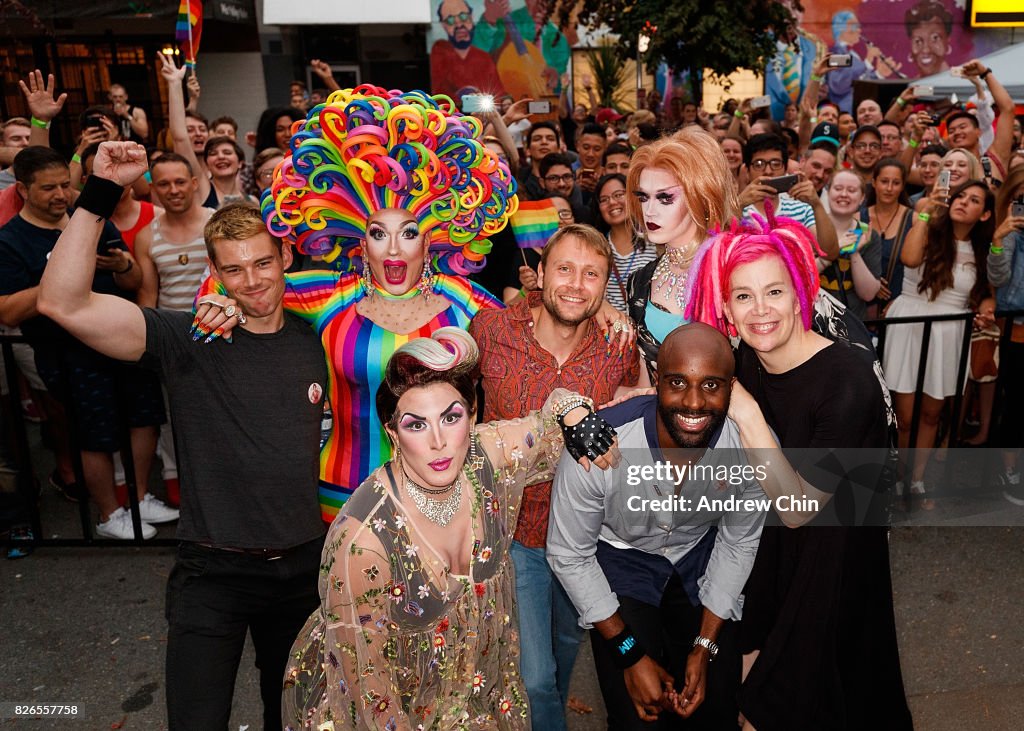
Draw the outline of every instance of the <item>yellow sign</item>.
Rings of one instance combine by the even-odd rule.
[[[983,27],[1003,27],[1024,26],[1024,6],[1020,0],[971,0],[971,26],[976,28]]]

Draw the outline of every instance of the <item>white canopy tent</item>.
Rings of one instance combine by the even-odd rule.
[[[1001,49],[979,59],[992,70],[994,75],[1007,90],[1016,104],[1024,104],[1024,43],[1018,43]],[[952,76],[948,71],[911,81],[911,86],[932,85],[936,97],[946,97],[955,92],[961,100],[966,101],[975,91],[974,86],[969,80]]]

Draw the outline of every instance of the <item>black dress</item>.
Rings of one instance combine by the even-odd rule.
[[[888,497],[880,480],[888,439],[887,408],[869,352],[839,339],[787,373],[770,374],[762,368],[754,352],[743,344],[738,355],[738,378],[756,399],[791,463],[808,483],[833,495],[816,519],[797,529],[784,527],[774,513],[768,518],[748,583],[740,632],[742,652],[761,651],[740,691],[740,710],[758,731],[913,729],[903,687],[894,619],[885,512]]]

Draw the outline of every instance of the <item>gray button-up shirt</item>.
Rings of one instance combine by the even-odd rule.
[[[580,614],[580,625],[588,626],[608,618],[619,608],[617,597],[596,558],[598,540],[618,549],[634,549],[666,559],[676,566],[713,526],[718,528],[706,569],[698,581],[700,604],[723,619],[740,619],[742,611],[742,590],[752,567],[764,520],[772,505],[754,477],[756,466],[747,463],[736,425],[728,418],[697,465],[716,473],[711,479],[686,479],[677,488],[674,479],[657,479],[642,470],[665,460],[657,444],[657,397],[644,397],[601,413],[616,428],[623,459],[617,469],[584,471],[566,452],[562,455],[553,485],[546,558]]]

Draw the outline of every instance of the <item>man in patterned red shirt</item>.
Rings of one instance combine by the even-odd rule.
[[[479,345],[485,421],[518,418],[541,406],[554,388],[567,388],[591,397],[598,406],[638,383],[639,363],[635,347],[621,353],[607,342],[594,318],[602,303],[613,255],[607,239],[589,225],[572,224],[558,230],[544,248],[538,273],[540,289],[518,299],[505,310],[480,311],[468,328]],[[566,730],[564,711],[572,668],[582,634],[574,606],[549,569],[545,553],[551,482],[526,488],[511,553],[515,567],[521,650],[521,673],[526,686],[533,724],[554,731]]]

